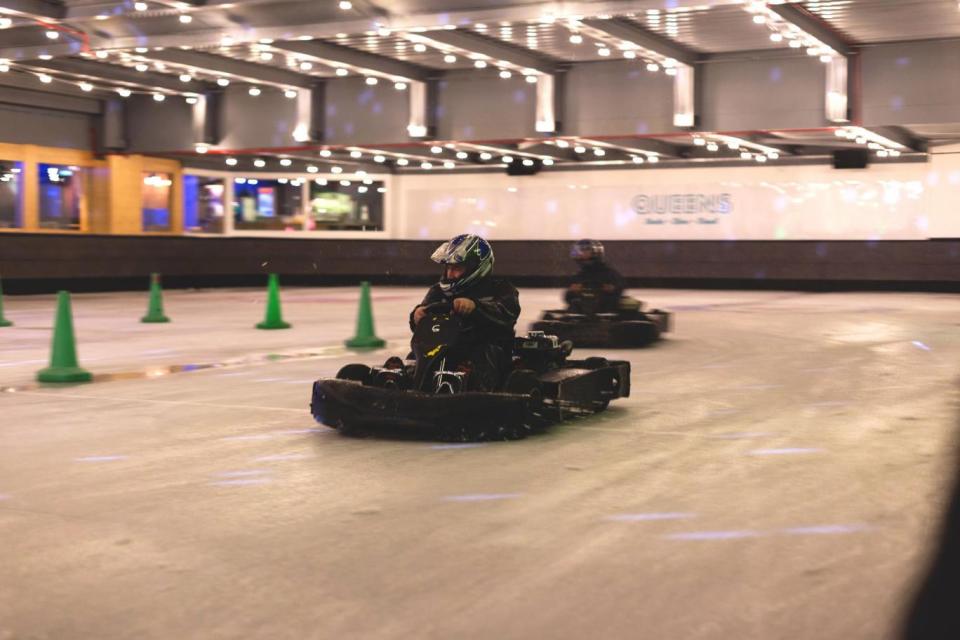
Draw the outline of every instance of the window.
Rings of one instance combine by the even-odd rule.
[[[225,182],[223,178],[215,178],[187,175],[184,178],[184,228],[186,232],[203,233],[222,233],[224,229],[225,203]]]
[[[242,230],[300,231],[305,227],[302,211],[302,180],[282,178],[276,179],[241,178],[233,179],[234,197],[234,229]]]
[[[18,228],[23,226],[22,215],[22,166],[20,162],[0,161],[0,228]]]
[[[145,172],[143,176],[142,195],[142,225],[143,231],[165,232],[171,230],[172,176],[167,173],[155,173]]]
[[[310,230],[355,230],[374,231],[383,229],[384,196],[386,189],[383,183],[368,178],[361,182],[355,181],[318,178],[310,183],[309,216],[306,227]]]
[[[83,169],[73,166],[39,164],[39,224],[42,229],[80,229],[84,194],[83,183],[85,175]]]

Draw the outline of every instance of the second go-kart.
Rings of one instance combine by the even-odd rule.
[[[345,365],[335,377],[315,381],[310,411],[318,422],[352,435],[385,430],[407,431],[444,440],[517,439],[568,416],[603,411],[612,399],[630,396],[630,363],[625,361],[608,361],[602,358],[569,359],[573,345],[537,331],[515,339],[512,357],[507,360],[501,386],[493,391],[477,390],[469,362],[454,362],[463,329],[459,316],[453,314],[448,302],[427,306],[427,314],[414,330],[412,359],[390,358],[381,366]]]
[[[578,294],[576,310],[550,310],[543,312],[540,320],[531,325],[531,330],[554,334],[561,340],[570,341],[578,347],[630,348],[646,346],[658,340],[662,334],[671,330],[672,318],[669,312],[658,309],[644,309],[643,303],[629,296],[621,297],[616,312],[597,312],[599,297],[594,291],[586,290]]]

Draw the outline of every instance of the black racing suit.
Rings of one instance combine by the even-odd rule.
[[[565,295],[565,299],[571,311],[582,313],[592,311],[598,313],[609,313],[617,311],[624,289],[622,276],[614,269],[604,262],[590,262],[581,266],[580,271],[574,277],[572,284],[579,284],[582,288],[582,292],[578,293],[568,289]],[[613,287],[611,291],[604,291],[605,286]],[[596,296],[596,299],[589,299],[585,294]]]
[[[474,284],[466,290],[448,297],[437,283],[432,286],[419,306],[425,306],[439,302],[452,302],[457,298],[468,298],[476,304],[475,311],[462,317],[463,327],[459,342],[451,356],[460,363],[469,363],[472,369],[469,386],[471,390],[493,391],[499,387],[511,361],[513,348],[514,328],[520,312],[518,291],[505,279],[487,276]],[[415,328],[413,317],[414,309],[409,318],[411,330]]]

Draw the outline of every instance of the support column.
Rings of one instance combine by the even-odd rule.
[[[826,102],[825,106],[827,120],[833,123],[844,123],[849,122],[849,90],[848,57],[840,55],[832,56],[826,67]]]
[[[673,123],[676,128],[690,128],[696,125],[695,80],[695,68],[691,65],[679,63],[676,68],[677,73],[674,77],[674,90]]]
[[[538,74],[537,78],[536,99],[536,112],[535,131],[542,133],[553,133],[557,131],[556,105],[556,76],[552,74]]]

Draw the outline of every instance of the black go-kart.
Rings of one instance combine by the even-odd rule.
[[[494,391],[475,391],[469,364],[449,361],[464,330],[458,315],[453,315],[449,302],[428,306],[426,315],[414,331],[412,359],[389,358],[384,365],[373,367],[362,364],[347,364],[333,377],[314,382],[311,411],[317,421],[351,436],[392,432],[448,441],[518,439],[568,417],[603,411],[612,399],[630,396],[630,362],[595,358],[575,360],[569,358],[573,345],[541,332],[532,332],[514,340],[514,350],[501,386]]]
[[[658,309],[644,309],[644,303],[627,296],[620,298],[618,309],[614,312],[597,312],[599,297],[594,291],[584,290],[577,295],[575,308],[564,310],[549,310],[544,312],[539,320],[531,325],[531,330],[556,335],[559,340],[570,341],[578,347],[629,348],[646,346],[660,339],[661,335],[671,330],[672,318],[669,312]]]

